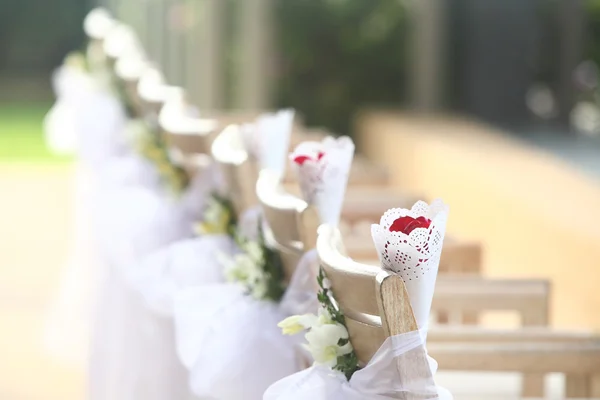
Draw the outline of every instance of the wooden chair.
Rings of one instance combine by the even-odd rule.
[[[301,229],[299,217],[307,207],[306,203],[302,200],[285,192],[280,184],[281,177],[269,170],[262,170],[256,185],[256,193],[269,229],[268,236],[272,247],[278,250],[284,264],[286,281],[289,280],[306,249],[301,240]]]
[[[158,118],[159,128],[172,151],[171,155],[173,160],[184,168],[190,177],[207,167],[211,160],[211,148],[213,140],[222,129],[219,123],[215,120],[198,117],[197,110],[186,101],[184,89],[178,88],[173,90],[161,109]]]
[[[244,148],[240,128],[238,125],[230,125],[217,135],[211,146],[211,154],[218,166],[225,182],[227,189],[227,193],[233,204],[237,215],[240,216],[242,212],[258,203],[255,186],[258,178],[258,170],[257,161],[247,153]]]
[[[139,110],[140,114],[144,116],[152,123],[156,124],[158,116],[163,105],[178,89],[167,84],[163,75],[157,68],[146,68],[143,72],[138,81],[137,90],[141,109]]]
[[[361,365],[366,365],[387,337],[418,330],[404,283],[400,277],[377,267],[354,262],[344,254],[339,230],[323,224],[319,229],[317,249],[321,265],[331,283],[331,288],[338,306],[344,314],[351,342]],[[400,363],[396,366],[406,382],[419,379],[433,379],[426,356],[425,348],[413,356],[410,363]],[[401,399],[410,400],[433,398],[420,396],[406,393]]]

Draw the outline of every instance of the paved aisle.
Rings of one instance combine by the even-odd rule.
[[[77,367],[62,365],[48,355],[43,346],[43,330],[45,313],[58,285],[68,240],[68,231],[72,197],[70,184],[71,172],[68,165],[0,165],[0,400],[83,400],[84,375]]]

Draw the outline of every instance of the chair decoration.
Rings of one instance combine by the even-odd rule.
[[[298,400],[308,398],[322,400],[370,399],[375,400],[408,399],[452,399],[451,394],[444,389],[436,386],[432,377],[438,365],[426,355],[425,343],[428,319],[447,220],[448,207],[437,199],[430,206],[420,200],[410,209],[390,209],[382,216],[380,224],[372,225],[373,240],[380,254],[382,277],[377,277],[377,284],[381,285],[382,299],[379,307],[381,315],[380,327],[389,335],[368,362],[363,367],[353,349],[352,340],[345,317],[331,292],[331,284],[322,268],[317,279],[320,289],[317,296],[321,305],[318,314],[308,314],[289,317],[279,324],[285,334],[295,334],[305,330],[306,348],[314,360],[313,366],[273,384],[265,393],[264,400]],[[392,299],[407,292],[412,307],[408,307],[409,313],[403,314],[398,304],[388,305],[382,284],[388,278],[398,277],[402,278],[400,285],[394,290]],[[397,324],[395,318],[409,318],[415,322],[403,321]],[[388,325],[399,325],[399,329]]]
[[[257,239],[241,242],[241,252],[224,261],[225,273],[228,278],[228,283],[183,291],[176,297],[175,312],[179,352],[182,362],[191,370],[191,384],[195,394],[201,397],[207,396],[222,399],[259,399],[270,384],[298,369],[297,348],[298,338],[281,335],[276,324],[287,316],[299,312],[307,312],[315,309],[311,273],[315,260],[314,252],[307,253],[297,262],[288,284],[284,284],[284,274],[281,257],[283,243],[276,243],[269,226],[260,221]],[[322,182],[328,184],[330,179],[339,179],[349,172],[349,163],[339,163],[340,153],[323,154],[325,178]],[[344,152],[344,159],[351,158],[354,148],[351,142]],[[339,192],[337,200],[339,210],[343,201],[343,192]],[[332,169],[339,169],[339,175],[328,173]],[[260,360],[262,368],[256,369],[256,360]],[[244,344],[240,347],[231,347],[232,343]],[[339,212],[330,207],[331,213]],[[237,385],[230,385],[233,380]]]
[[[250,158],[258,162],[260,168],[267,168],[282,174],[285,167],[285,155],[288,150],[294,115],[294,110],[281,110],[275,113],[267,113],[258,117],[255,123],[243,125],[241,129],[241,144],[248,154]],[[201,234],[211,233],[215,232],[220,233],[225,232],[234,238],[236,225],[234,204],[225,194],[215,191],[212,195],[202,222],[196,224],[196,231]]]
[[[389,210],[382,216],[379,224],[372,225],[372,235],[382,268],[397,274],[401,276],[408,292],[416,321],[420,329],[426,330],[428,322],[443,245],[448,213],[448,206],[438,199],[434,201],[429,205],[421,200],[415,203],[410,210],[399,208]]]
[[[354,144],[349,137],[343,136],[336,139],[330,136],[325,138],[320,142],[304,142],[298,145],[290,156],[293,165],[296,172],[303,197],[309,205],[314,206],[319,215],[320,222],[335,226],[339,225],[343,202],[355,148]]]

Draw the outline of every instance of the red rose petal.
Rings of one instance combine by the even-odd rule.
[[[307,160],[310,160],[310,157],[303,155],[299,155],[301,156],[297,156],[292,160],[299,165],[303,165]]]
[[[297,164],[302,166],[305,162],[309,160],[314,161],[320,161],[326,153],[320,151],[320,152],[317,153],[316,159],[315,159],[308,155],[301,155],[297,156],[292,160]]]
[[[395,220],[392,224],[389,229],[392,232],[401,232],[408,235],[415,229],[420,228],[429,228],[431,221],[425,217],[421,216],[415,219],[409,216],[404,216]]]

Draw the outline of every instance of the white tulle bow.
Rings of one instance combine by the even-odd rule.
[[[293,279],[287,293],[279,304],[257,300],[245,294],[243,288],[236,284],[218,284],[184,290],[176,297],[174,311],[178,353],[182,362],[190,371],[190,384],[194,393],[201,398],[213,398],[221,400],[259,400],[267,387],[274,382],[298,370],[297,349],[301,336],[283,336],[276,324],[293,312],[315,312],[314,292],[303,288],[311,279]],[[296,275],[302,277],[316,257],[312,254],[305,257],[299,265]]]
[[[452,400],[452,395],[446,389],[436,386],[432,377],[437,367],[436,362],[426,356],[422,335],[417,331],[387,338],[366,367],[356,372],[349,381],[342,373],[323,366],[315,366],[289,376],[275,383],[266,390],[263,400],[389,400],[407,399]],[[420,367],[425,372],[430,369],[432,374],[425,373],[417,374],[411,372]]]

